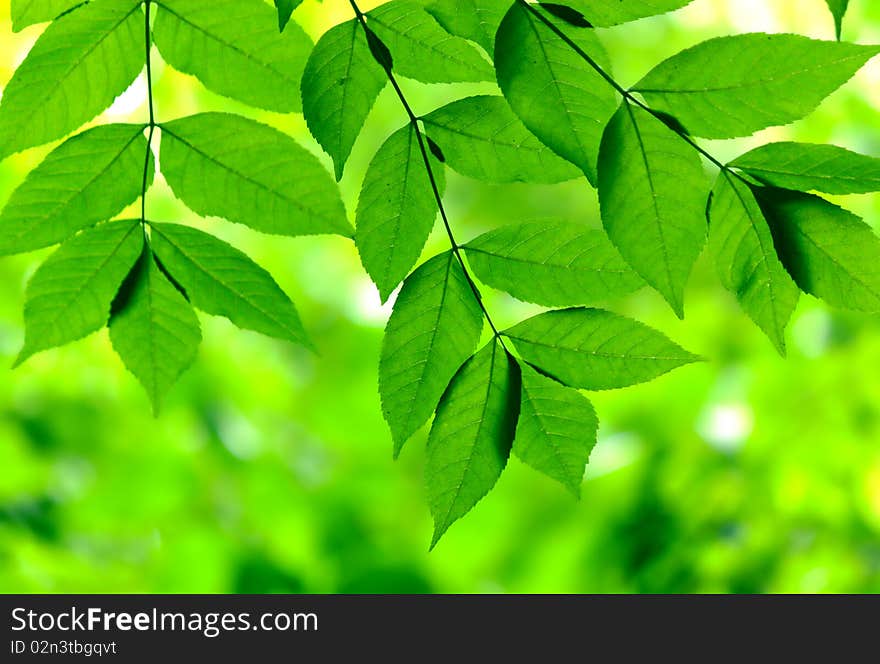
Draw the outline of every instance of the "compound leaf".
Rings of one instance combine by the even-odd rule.
[[[721,172],[713,192],[709,215],[710,220],[709,245],[721,283],[736,296],[743,309],[770,339],[781,354],[785,355],[785,330],[798,302],[800,291],[778,258],[769,226],[749,186],[727,172]]]
[[[74,8],[83,4],[83,0],[11,0],[11,15],[13,31],[17,32],[31,25],[51,21]]]
[[[25,343],[14,365],[19,365],[35,353],[80,339],[102,328],[107,323],[114,298],[120,286],[140,255],[143,245],[143,236],[139,222],[135,220],[106,223],[85,231],[60,246],[38,269],[28,283],[24,310],[25,330]]]
[[[408,125],[393,134],[378,151],[368,168],[358,202],[355,240],[363,265],[377,286],[383,301],[387,299],[418,259],[432,229],[439,209],[423,158],[418,135],[412,125]],[[438,189],[442,193],[445,183],[442,165],[432,168]]]
[[[281,112],[300,111],[299,86],[304,64],[313,45],[307,34],[294,21],[281,33],[273,26],[273,11],[261,0],[162,0],[154,25],[154,40],[164,59],[179,71],[196,76],[207,88],[219,94],[236,99],[256,107]]]
[[[598,419],[590,401],[578,392],[542,375],[526,364],[522,369],[521,407],[513,447],[514,454],[527,464],[551,478],[558,481],[576,496],[580,496],[580,489],[588,459],[597,441]]]
[[[71,138],[50,153],[13,193],[0,215],[0,255],[31,251],[61,242],[77,231],[113,217],[141,195],[147,142],[141,125],[113,124],[93,128]],[[147,186],[152,182],[153,168],[147,170]]]
[[[494,183],[526,182],[550,184],[575,179],[581,175],[575,166],[558,156],[543,144],[527,129],[513,112],[502,96],[480,95],[459,100],[442,107],[423,117],[426,130],[434,141],[442,147],[448,165],[459,173],[482,181]]]
[[[460,264],[451,251],[425,262],[407,278],[395,303],[383,340],[379,368],[379,388],[384,416],[392,432],[396,457],[404,444],[430,417],[450,380],[461,365],[476,349],[483,326],[482,313]]]
[[[880,240],[871,228],[857,216],[815,195],[778,189],[763,189],[755,192],[769,223],[780,259],[801,289],[837,307],[870,312],[880,312]]]
[[[522,358],[548,375],[571,387],[594,390],[615,389],[649,381],[678,367],[698,361],[698,357],[681,348],[659,332],[634,320],[599,309],[579,308],[548,312],[529,319],[504,332],[515,344]]]
[[[560,155],[579,167],[592,183],[596,183],[596,164],[603,128],[617,107],[615,93],[605,80],[553,30],[552,16],[539,9],[516,3],[510,8],[499,29],[495,46],[495,59],[498,82],[511,107],[524,123],[541,141]],[[592,29],[571,29],[571,38],[582,53],[608,69],[607,54]]]
[[[295,307],[270,274],[237,249],[207,233],[182,225],[150,223],[152,247],[161,264],[185,293],[194,306],[207,313],[225,317],[240,328],[252,330],[265,335],[311,347]]]
[[[393,58],[394,70],[402,75],[426,83],[479,82],[493,79],[492,68],[476,49],[464,39],[452,35],[445,31],[425,9],[412,0],[396,0],[382,5],[368,13],[368,25],[388,48]]]
[[[194,361],[201,338],[199,321],[191,305],[169,281],[156,264],[152,252],[146,249],[127,278],[114,304],[109,324],[110,337],[113,347],[131,373],[136,377],[146,390],[157,415],[163,398],[186,368]]]
[[[707,186],[702,164],[696,151],[658,119],[639,107],[624,102],[607,127],[602,141],[599,164],[599,196],[603,223],[607,233],[622,255],[637,272],[666,298],[679,317],[683,317],[684,290],[693,265],[700,254],[706,240],[705,206]]]
[[[364,32],[356,20],[350,20],[332,28],[321,37],[308,59],[302,78],[302,100],[304,117],[312,134],[333,160],[337,180],[342,178],[344,166],[377,97],[388,82],[386,74],[372,56]]]
[[[505,226],[478,237],[465,245],[470,265],[482,282],[508,293],[521,300],[547,306],[573,306],[629,294],[645,284],[627,264],[602,231],[587,228],[580,224],[557,220]]]
[[[498,28],[508,7],[509,3],[497,0],[435,0],[426,6],[426,9],[446,31],[454,35],[476,42],[490,54],[493,52],[495,37]]]
[[[493,487],[507,463],[515,433],[520,403],[520,367],[494,338],[490,343],[465,363],[455,376],[441,399],[428,441],[425,474],[429,504],[434,520],[434,531],[431,547],[435,546],[451,524],[466,514]]]
[[[805,191],[814,190],[832,194],[853,194],[880,191],[880,159],[857,153],[832,145],[779,142],[759,147],[734,160],[730,166],[740,169],[763,183],[778,187]]]
[[[350,237],[352,232],[337,186],[317,158],[287,135],[269,126],[237,115],[224,113],[204,113],[163,124],[161,151],[163,173],[176,196],[202,216],[219,216],[266,233],[285,235],[304,235],[336,233]]]
[[[654,68],[635,88],[652,106],[677,118],[691,134],[708,138],[729,138],[748,135],[770,126],[787,124],[807,116],[831,93],[846,82],[870,59],[880,52],[880,47],[814,40],[798,35],[753,33],[711,39],[679,53]]]
[[[96,0],[54,21],[39,38],[4,90],[0,107],[0,160],[16,152],[63,137],[107,108],[133,81],[144,66],[143,42],[144,20],[140,0]]]

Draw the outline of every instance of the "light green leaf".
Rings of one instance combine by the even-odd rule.
[[[465,363],[455,376],[441,399],[428,441],[425,474],[429,503],[434,521],[433,548],[451,524],[466,514],[493,487],[508,461],[518,417],[520,396],[520,367],[505,351],[498,340],[494,339]]]
[[[333,160],[337,180],[341,179],[346,162],[376,99],[388,81],[387,75],[374,59],[370,51],[364,32],[356,20],[350,20],[332,28],[320,38],[308,60],[302,79],[302,102],[305,119],[312,134]]]
[[[493,80],[492,68],[476,49],[464,39],[454,36],[445,31],[429,13],[417,3],[410,0],[396,0],[382,5],[367,14],[368,25],[391,52],[394,70],[403,76],[427,83],[475,82]]]
[[[869,226],[854,214],[814,195],[777,189],[758,189],[756,195],[769,223],[780,259],[801,289],[837,307],[870,312],[880,312],[880,239]]]
[[[522,369],[521,409],[512,450],[522,461],[551,478],[558,481],[578,497],[588,459],[597,441],[598,419],[590,401],[578,392],[540,374],[528,365],[523,365]]]
[[[392,433],[396,458],[404,444],[430,417],[450,380],[460,366],[476,349],[483,326],[482,313],[460,264],[450,251],[432,259],[419,267],[404,283],[386,328],[379,364],[379,387],[383,413]]]
[[[785,330],[798,302],[800,291],[778,258],[769,226],[749,186],[727,172],[721,172],[714,189],[709,213],[710,221],[709,245],[722,285],[736,295],[743,309],[767,335],[781,354],[785,355]]]
[[[497,30],[510,3],[502,0],[435,0],[426,6],[426,9],[446,31],[456,36],[465,38],[480,44],[489,54],[493,53],[495,37]]]
[[[141,195],[147,143],[140,125],[113,124],[93,128],[71,138],[50,153],[13,193],[0,215],[0,255],[27,252],[61,242],[77,231],[113,217]],[[152,183],[153,167],[148,168],[148,185]]]
[[[164,59],[177,70],[195,76],[210,90],[260,108],[281,112],[301,111],[299,91],[304,64],[313,45],[307,34],[294,21],[281,33],[275,28],[272,9],[261,0],[161,0],[153,28],[154,40]]]
[[[573,165],[558,156],[543,144],[527,129],[513,112],[503,97],[483,95],[458,100],[440,108],[422,118],[427,132],[442,150],[448,165],[459,173],[482,181],[496,183],[525,182],[550,184],[579,178],[581,174]]]
[[[113,347],[126,366],[145,388],[153,404],[154,412],[158,414],[164,396],[176,382],[180,375],[194,361],[201,338],[199,321],[192,307],[158,267],[151,252],[146,249],[126,280],[114,304],[109,326],[110,337]]]
[[[698,361],[698,357],[681,348],[659,332],[639,322],[600,309],[568,309],[544,313],[518,324],[502,334],[513,340],[522,358],[557,380],[571,387],[593,390],[615,389],[649,381],[678,367]]]
[[[495,59],[498,82],[511,107],[524,123],[542,142],[580,168],[592,183],[596,183],[596,162],[603,128],[618,106],[615,93],[604,79],[547,24],[555,24],[550,15],[537,8],[527,8],[517,3],[510,8],[498,31],[495,47]],[[608,71],[610,67],[605,51],[592,29],[566,27],[566,31],[579,49]]]
[[[783,188],[806,191],[814,190],[832,194],[850,194],[880,191],[880,159],[857,153],[832,145],[779,142],[762,146],[743,155],[729,165],[741,169],[761,182]]]
[[[694,0],[564,0],[564,4],[582,13],[587,20],[594,26],[599,27],[613,26],[643,18],[662,14],[676,10],[689,4]]]
[[[39,38],[4,90],[0,107],[0,160],[16,152],[60,138],[87,122],[111,105],[115,98],[127,89],[144,66],[144,17],[139,0],[95,0],[53,22]]]
[[[162,124],[162,172],[177,197],[202,216],[219,216],[266,233],[285,235],[303,235],[336,233],[347,236],[352,234],[337,187],[318,159],[287,135],[271,127],[237,115],[222,113],[205,113]]]
[[[252,330],[265,335],[311,347],[295,307],[270,274],[237,249],[204,232],[180,225],[150,223],[152,246],[161,264],[186,293],[193,305],[206,313],[225,317],[240,328]]]
[[[748,135],[770,126],[787,124],[807,116],[831,93],[846,82],[870,59],[880,52],[880,47],[813,40],[799,35],[754,33],[711,39],[679,53],[660,64],[638,83],[635,90],[641,93],[652,107],[673,115],[691,134],[708,138],[729,138]]]
[[[400,282],[404,279],[418,259],[432,229],[439,209],[424,161],[417,133],[410,124],[393,134],[378,151],[368,168],[358,202],[355,240],[363,265],[378,288],[384,302]],[[432,169],[439,191],[443,191],[445,184],[442,165],[436,164]]]
[[[629,294],[645,284],[626,263],[602,231],[590,229],[580,224],[556,220],[505,226],[480,236],[465,245],[469,263],[480,280],[488,285],[506,292],[521,300],[547,306],[573,306]]]
[[[825,0],[834,18],[835,24],[835,31],[837,39],[840,40],[842,29],[842,23],[848,8],[849,0]]]
[[[83,4],[83,0],[11,0],[11,15],[13,31],[17,32],[31,25],[51,21],[74,8]]]
[[[19,365],[35,353],[80,339],[100,329],[107,323],[114,298],[121,284],[140,255],[143,245],[143,236],[139,221],[129,220],[103,224],[85,231],[63,244],[42,264],[28,283],[24,310],[25,343],[14,365]]]
[[[694,264],[706,241],[705,206],[709,189],[698,153],[662,122],[639,107],[624,102],[607,127],[602,143],[599,164],[599,194],[603,224],[611,240],[633,268],[666,298],[679,317],[683,317],[684,290]]]
[[[278,21],[279,31],[282,33],[289,22],[294,10],[301,4],[302,0],[273,0],[278,14]]]

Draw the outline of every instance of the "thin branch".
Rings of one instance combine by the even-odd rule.
[[[152,84],[152,74],[151,57],[152,43],[150,21],[151,0],[145,0],[145,54],[149,112],[148,135],[146,152],[144,162],[141,197],[141,222],[144,228],[146,238],[146,198],[152,142],[156,126],[155,117]]]

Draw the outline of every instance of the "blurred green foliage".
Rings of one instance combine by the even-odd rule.
[[[205,342],[196,365],[173,391],[162,416],[154,420],[145,394],[113,354],[105,332],[63,349],[43,353],[0,380],[0,591],[22,592],[880,592],[880,318],[837,313],[805,296],[792,324],[789,359],[783,361],[718,283],[707,261],[700,261],[689,288],[686,321],[677,321],[658,296],[646,290],[609,307],[648,322],[710,360],[643,386],[594,396],[602,427],[580,501],[514,459],[495,490],[428,555],[431,526],[422,484],[424,430],[393,464],[390,436],[380,414],[375,365],[387,310],[364,274],[351,241],[338,238],[273,239],[215,219],[210,229],[249,251],[294,298],[320,350],[319,355],[236,329],[222,320],[203,318]],[[752,30],[785,31],[832,39],[834,29],[823,0],[697,0],[683,12],[602,31],[620,80],[630,85],[662,58],[711,36]],[[556,186],[488,187],[451,174],[447,196],[451,218],[462,240],[513,220],[560,216],[598,226],[596,196],[583,181]],[[880,62],[875,61],[805,121],[743,140],[708,144],[723,159],[770,139],[830,142],[880,156]],[[10,366],[22,340],[21,293],[43,253],[0,260],[0,361]],[[199,110],[253,111],[205,91],[193,79],[157,66],[157,113],[163,121]],[[369,157],[405,117],[387,89],[372,114],[341,185],[351,215]],[[7,2],[0,5],[0,87],[8,80],[41,28],[12,34]],[[842,36],[863,43],[880,43],[880,4],[855,0]],[[494,91],[491,85],[427,86],[405,83],[419,113],[466,94]],[[314,37],[347,16],[345,1],[307,2],[294,15]],[[0,204],[47,151],[48,147],[18,155],[0,164]],[[149,198],[152,219],[199,224],[160,180]],[[117,121],[143,119],[145,88],[142,79],[104,117]],[[534,309],[493,292],[488,302],[503,324],[513,323]],[[256,115],[289,132],[320,155],[300,116]],[[880,196],[839,199],[878,228]],[[446,248],[438,233],[426,249],[426,256]]]

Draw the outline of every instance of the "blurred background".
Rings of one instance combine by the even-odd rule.
[[[0,369],[0,592],[880,592],[880,318],[836,312],[805,295],[790,327],[789,357],[783,360],[720,285],[705,255],[695,270],[687,296],[687,320],[679,322],[657,294],[646,290],[605,306],[645,321],[709,360],[636,388],[592,395],[601,420],[600,440],[587,471],[581,501],[513,458],[495,489],[428,554],[431,526],[422,480],[426,429],[410,441],[396,464],[377,395],[377,360],[383,327],[389,313],[363,271],[352,243],[340,238],[270,238],[220,220],[199,221],[179,203],[159,177],[147,200],[151,219],[198,224],[248,251],[292,295],[319,348],[319,356],[236,328],[223,319],[202,316],[204,342],[197,362],[170,394],[161,417],[153,418],[146,395],[112,352],[106,331],[65,348],[42,353],[15,371]],[[629,86],[666,56],[712,36],[759,30],[833,39],[833,22],[822,0],[698,0],[682,11],[602,32],[619,80]],[[446,200],[460,241],[499,225],[556,215],[598,227],[596,194],[582,181],[552,186],[488,186],[451,174]],[[830,142],[880,157],[880,57],[804,121],[745,140],[706,143],[725,160],[768,139]],[[207,92],[196,80],[166,68],[154,50],[158,118],[164,121],[202,110],[234,110],[283,128],[330,163],[309,135],[302,117],[261,113]],[[49,251],[0,259],[0,366],[9,367],[23,340],[22,305],[25,282]],[[385,90],[367,123],[341,185],[351,216],[369,157],[405,119],[391,90]],[[0,89],[7,82],[43,28],[12,34],[7,0],[0,0]],[[843,39],[880,44],[880,2],[852,0]],[[466,94],[495,91],[494,85],[428,86],[404,82],[419,114]],[[314,38],[349,15],[345,1],[306,2],[294,16]],[[48,150],[29,150],[0,163],[0,206]],[[145,121],[146,87],[141,78],[98,121]],[[487,288],[488,305],[501,324],[511,324],[535,310]],[[836,199],[879,227],[880,195]],[[447,249],[443,235],[434,234],[424,256]]]

